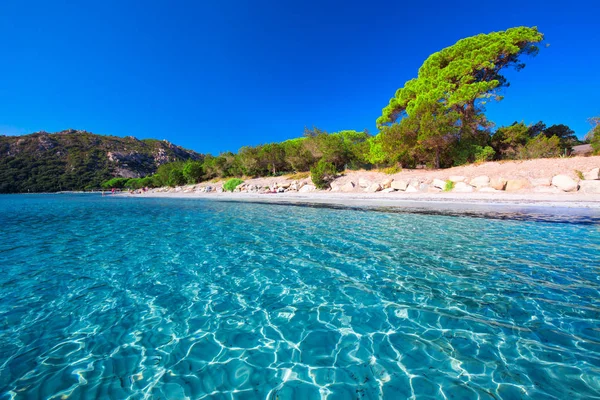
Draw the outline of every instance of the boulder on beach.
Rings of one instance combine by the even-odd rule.
[[[386,189],[391,187],[391,183],[395,180],[391,178],[387,178],[382,181],[381,185],[383,189]]]
[[[600,194],[600,180],[584,180],[579,183],[579,190],[581,193],[592,194]]]
[[[435,178],[437,179],[433,179],[432,186],[436,188],[443,189],[441,190],[445,189],[446,183],[445,181]]]
[[[583,174],[584,178],[584,180],[600,180],[600,168],[595,168]]]
[[[346,192],[350,192],[354,191],[355,186],[354,182],[350,181],[341,186],[341,191]]]
[[[363,178],[359,178],[358,183],[361,188],[369,188],[373,184],[372,182],[368,180]]]
[[[511,192],[517,191],[529,188],[531,185],[528,179],[524,179],[522,178],[520,179],[511,179],[507,180],[505,188],[506,191]]]
[[[452,191],[455,192],[462,193],[466,193],[473,192],[474,190],[473,186],[472,186],[468,184],[463,181],[458,181],[460,182],[456,182]]]
[[[391,184],[391,188],[395,189],[396,190],[404,191],[406,190],[408,186],[408,182],[404,180],[394,180]]]
[[[303,186],[299,189],[299,192],[305,193],[308,192],[312,192],[316,190],[316,187],[313,185],[307,184]]]
[[[474,187],[479,188],[489,186],[490,180],[491,179],[487,176],[483,175],[474,178],[470,180],[469,184]]]
[[[453,175],[448,178],[448,180],[455,183],[462,182],[466,181],[467,178],[465,176],[461,176]]]
[[[496,190],[500,191],[505,190],[507,184],[507,180],[503,178],[495,177],[497,178],[493,178],[490,180],[490,184],[489,186]]]
[[[577,191],[578,185],[576,181],[570,177],[566,175],[557,175],[552,178],[552,185],[556,187],[565,192],[570,192]]]
[[[377,192],[382,190],[382,189],[381,185],[377,183],[374,183],[366,189],[364,190],[367,192],[372,193]]]

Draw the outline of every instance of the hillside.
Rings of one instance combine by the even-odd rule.
[[[41,132],[20,136],[0,136],[0,193],[50,192],[99,188],[101,183],[113,177],[141,177],[154,173],[159,165],[169,162],[191,159],[196,160],[202,159],[202,155],[167,142],[153,139],[139,140],[133,137],[120,137],[99,135],[84,131],[68,130],[55,133]]]

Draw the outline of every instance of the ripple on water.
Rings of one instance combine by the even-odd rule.
[[[67,196],[0,196],[0,377],[0,398],[209,398],[262,399],[449,398],[461,399],[570,398],[600,398],[600,231],[595,219],[578,216],[573,224],[568,217],[487,215],[493,219],[403,212],[367,212],[351,209],[181,200],[135,199],[75,195]]]

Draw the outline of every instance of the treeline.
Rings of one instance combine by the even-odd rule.
[[[136,189],[146,187],[177,186],[197,183],[219,178],[248,176],[253,177],[278,175],[311,171],[317,186],[324,175],[331,175],[344,170],[386,168],[389,173],[396,172],[402,168],[435,167],[435,153],[420,150],[418,143],[411,145],[401,138],[403,126],[397,124],[383,128],[378,135],[372,136],[366,131],[343,131],[330,134],[317,128],[306,129],[303,137],[289,140],[279,143],[242,147],[237,154],[229,152],[214,156],[207,154],[202,160],[162,164],[154,175],[141,178],[114,178],[104,183],[103,188],[125,188]],[[500,128],[492,134],[482,135],[481,140],[448,141],[438,155],[442,167],[449,167],[474,162],[539,158],[568,155],[574,145],[581,143],[570,128],[564,125],[555,125],[548,127],[542,122],[529,126],[521,122]]]

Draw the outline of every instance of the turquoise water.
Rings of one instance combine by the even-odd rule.
[[[256,204],[188,200],[103,197],[92,195],[38,195],[34,196],[0,196],[0,399],[91,398],[362,399],[446,398],[451,399],[600,398],[600,225],[589,223],[574,224]]]

